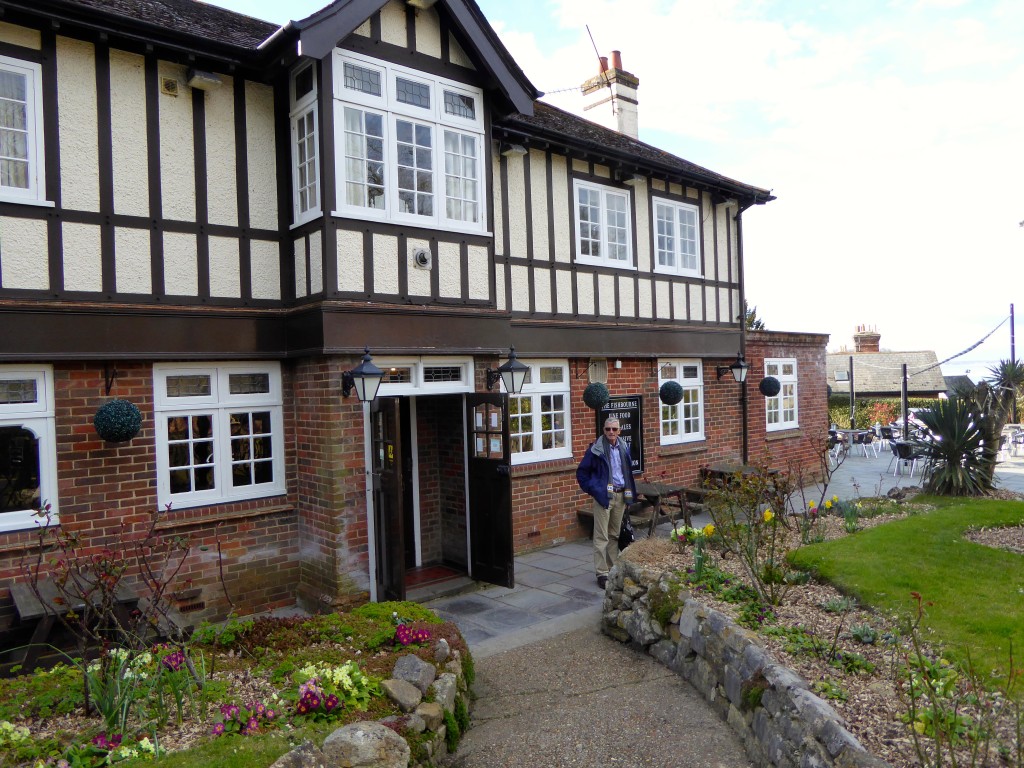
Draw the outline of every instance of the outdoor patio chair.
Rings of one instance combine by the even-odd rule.
[[[870,455],[878,457],[878,446],[875,440],[875,435],[873,430],[869,430],[864,433],[853,437],[853,443],[861,447],[866,458]]]
[[[893,428],[889,426],[880,426],[878,430],[878,436],[881,442],[881,450],[891,450],[890,442],[894,440]]]
[[[895,461],[894,477],[900,472],[901,466],[905,466],[909,464],[911,468],[910,476],[912,479],[919,458],[921,457],[912,444],[894,441],[892,445],[893,449],[893,457],[890,462],[890,466]]]

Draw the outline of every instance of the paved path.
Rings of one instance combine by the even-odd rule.
[[[737,737],[689,684],[648,656],[599,633],[595,621],[588,626],[478,660],[475,690],[479,697],[472,712],[473,725],[447,764],[452,768],[592,768],[596,766],[667,768],[749,768],[750,764]]]

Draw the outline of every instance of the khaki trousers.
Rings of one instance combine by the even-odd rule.
[[[593,537],[595,571],[598,576],[607,576],[611,568],[615,563],[619,554],[618,539],[625,507],[624,492],[614,492],[609,494],[610,506],[606,509],[595,501],[593,507],[594,526]]]

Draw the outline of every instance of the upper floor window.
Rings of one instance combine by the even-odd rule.
[[[602,266],[633,267],[630,204],[629,193],[613,188],[577,180],[574,183],[574,198],[577,262]]]
[[[0,198],[20,201],[45,199],[43,125],[41,95],[41,68],[38,64],[0,56]]]
[[[56,443],[54,421],[53,376],[50,366],[0,366],[0,532],[34,528],[40,520],[33,513],[49,503],[53,522],[57,521]]]
[[[655,272],[700,275],[700,255],[698,210],[697,206],[685,203],[679,203],[655,198],[653,208],[656,259],[655,264]]]
[[[797,359],[765,359],[765,375],[778,379],[781,385],[780,391],[776,396],[766,398],[766,431],[774,431],[798,427],[797,372]]]
[[[296,225],[321,215],[318,160],[319,137],[316,70],[314,64],[309,64],[293,72],[290,89],[291,105],[290,115],[293,186],[293,220]]]
[[[523,394],[509,397],[510,447],[513,464],[517,464],[561,458],[571,457],[571,445],[569,399],[570,380],[567,361],[523,361],[531,368],[524,383]]]
[[[158,499],[161,507],[169,503],[175,508],[276,495],[285,493],[283,422],[280,366],[275,363],[226,363],[218,365],[162,364],[154,365]]]
[[[482,231],[485,225],[482,91],[386,62],[339,50],[336,54],[336,71],[341,73],[334,83],[339,213],[437,228]]]
[[[666,445],[700,440],[704,440],[703,407],[703,391],[702,368],[700,360],[659,361],[659,387],[668,382],[677,382],[682,388],[682,401],[673,405],[660,403],[661,444]]]

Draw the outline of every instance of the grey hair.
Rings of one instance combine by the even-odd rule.
[[[616,417],[608,417],[602,426],[606,427],[612,424],[620,425],[620,420]]]

